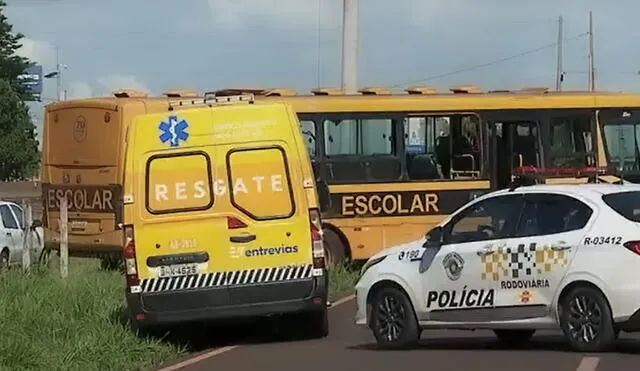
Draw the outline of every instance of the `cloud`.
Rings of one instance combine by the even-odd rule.
[[[110,95],[113,91],[124,88],[138,90],[150,94],[151,90],[142,82],[138,80],[135,76],[129,75],[111,74],[107,76],[100,77],[96,79],[100,86],[99,93],[106,94]]]
[[[253,28],[267,25],[272,28],[287,29],[305,29],[316,30],[320,19],[323,28],[330,28],[337,27],[341,22],[341,13],[336,10],[341,10],[341,1],[334,4],[325,0],[271,0],[267,1],[259,0],[207,0],[217,27],[234,29]]]
[[[110,75],[96,78],[92,83],[84,81],[76,81],[70,82],[67,86],[67,99],[74,99],[104,96],[109,96],[115,91],[121,89],[132,89],[151,94],[151,90],[145,84],[135,77],[130,75],[110,74]]]
[[[56,49],[54,45],[45,41],[26,38],[21,39],[22,47],[15,52],[19,55],[27,58],[32,61],[42,65],[45,70],[51,69],[55,69],[56,65]]]
[[[67,89],[67,99],[76,99],[92,97],[94,96],[94,89],[89,83],[82,81],[75,81],[69,83]]]

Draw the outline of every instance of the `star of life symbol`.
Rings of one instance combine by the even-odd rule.
[[[169,116],[167,122],[163,121],[159,124],[158,128],[162,131],[161,135],[159,137],[162,143],[166,143],[168,141],[172,147],[176,147],[180,145],[180,141],[185,141],[189,138],[189,133],[185,131],[189,126],[186,120],[178,120],[178,116]]]

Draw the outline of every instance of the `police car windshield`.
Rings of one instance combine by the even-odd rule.
[[[640,191],[629,191],[625,192],[615,193],[604,195],[602,198],[605,203],[615,211],[627,219],[636,222],[640,222]]]

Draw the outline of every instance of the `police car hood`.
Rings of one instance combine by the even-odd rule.
[[[425,238],[420,238],[420,239],[403,244],[390,247],[384,249],[373,255],[371,259],[379,258],[379,257],[391,255],[400,253],[402,251],[407,251],[419,249],[423,248],[425,242]]]

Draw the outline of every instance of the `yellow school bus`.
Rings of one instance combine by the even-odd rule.
[[[66,197],[68,201],[68,231],[69,251],[71,256],[101,256],[106,266],[112,266],[120,261],[122,246],[122,236],[119,226],[122,220],[122,191],[124,156],[124,140],[128,126],[135,116],[147,113],[164,112],[168,110],[171,102],[179,102],[171,109],[181,109],[180,100],[188,101],[197,97],[198,93],[182,89],[169,90],[161,97],[148,97],[145,93],[128,89],[117,90],[112,97],[84,99],[57,102],[47,105],[45,109],[42,177],[43,223],[45,230],[45,240],[48,248],[57,248],[60,239],[59,232],[60,200]]]
[[[313,90],[311,95],[298,95],[290,89],[268,89],[255,93],[267,100],[287,101],[298,114],[318,183],[328,185],[331,197],[323,202],[323,223],[329,259],[334,264],[346,259],[365,259],[384,247],[405,243],[419,238],[436,223],[470,199],[490,190],[509,186],[516,177],[547,183],[615,182],[619,180],[607,165],[611,160],[599,129],[603,114],[640,106],[640,95],[606,92],[551,92],[544,88],[484,92],[474,86],[458,86],[443,94],[430,87],[407,88],[406,94],[394,94],[382,88],[364,88],[359,95],[345,95],[338,89],[325,88]],[[217,95],[226,95],[243,89],[218,90]]]
[[[473,86],[458,86],[445,93],[429,87],[413,87],[399,95],[380,88],[364,88],[356,95],[344,95],[339,89],[325,88],[314,89],[311,94],[299,95],[292,89],[223,89],[214,93],[219,96],[253,93],[257,99],[287,101],[298,115],[315,174],[322,206],[328,266],[350,259],[365,259],[382,248],[411,241],[420,237],[433,225],[471,198],[491,190],[508,186],[516,177],[525,175],[550,183],[601,181],[618,181],[607,165],[611,157],[602,138],[603,113],[632,112],[640,107],[640,95],[608,92],[551,92],[543,88],[485,92]],[[59,198],[66,196],[74,206],[70,211],[70,250],[75,253],[120,252],[122,239],[118,224],[122,214],[121,197],[123,149],[121,143],[134,115],[168,110],[170,100],[195,98],[174,95],[161,98],[122,94],[118,97],[61,102],[47,107],[44,138],[43,196],[49,241],[56,243]]]

